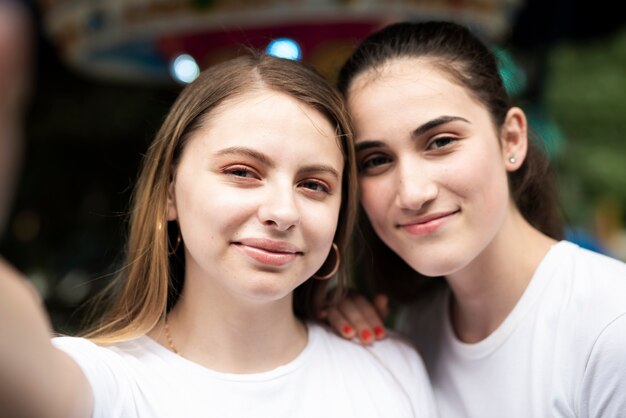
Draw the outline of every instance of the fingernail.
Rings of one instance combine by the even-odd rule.
[[[361,332],[361,340],[364,341],[368,341],[372,338],[372,334],[371,331],[366,329]]]
[[[384,337],[385,333],[385,331],[383,327],[381,326],[377,326],[374,328],[374,332],[377,338],[381,338]]]
[[[343,326],[343,334],[346,335],[351,334],[353,332],[353,328],[349,325],[347,324]]]

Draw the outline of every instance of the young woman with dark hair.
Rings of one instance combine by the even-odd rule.
[[[430,376],[439,410],[443,417],[617,417],[626,412],[626,265],[563,240],[555,187],[546,157],[529,134],[524,110],[512,106],[502,83],[496,59],[487,46],[463,26],[446,22],[391,24],[363,41],[340,71],[339,88],[346,97],[355,128],[361,204],[364,212],[360,229],[366,236],[355,241],[361,246],[357,266],[370,280],[373,293],[382,292],[401,305],[395,325],[417,344]],[[363,296],[354,296],[328,312],[328,320],[348,339],[358,334],[366,344],[384,336],[381,320]],[[373,301],[380,311],[386,310],[384,297]]]

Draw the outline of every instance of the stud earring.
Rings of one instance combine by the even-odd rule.
[[[517,160],[515,156],[509,156],[508,158],[508,162],[512,164],[514,164]]]

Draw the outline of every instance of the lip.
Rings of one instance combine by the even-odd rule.
[[[398,227],[415,236],[423,236],[431,234],[435,232],[452,219],[455,215],[459,213],[459,209],[454,211],[434,213],[426,215],[404,223],[399,224]]]
[[[265,266],[280,267],[288,264],[294,260],[304,252],[298,247],[290,243],[282,241],[278,241],[262,238],[247,238],[231,243],[237,248],[241,250],[244,254],[255,262]]]

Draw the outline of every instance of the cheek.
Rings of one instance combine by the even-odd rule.
[[[368,216],[376,216],[381,211],[390,189],[384,186],[383,182],[379,179],[371,178],[367,178],[359,179],[359,185],[360,201]]]
[[[381,197],[377,193],[378,187],[375,181],[369,179],[359,181],[359,199],[367,216],[374,225],[378,217],[377,215],[380,210]],[[377,194],[378,198],[376,198]]]
[[[248,218],[252,210],[248,195],[244,193],[236,193],[232,190],[208,185],[201,187],[202,179],[197,179],[195,183],[190,182],[177,190],[177,210],[178,220],[186,236],[186,242],[191,244],[191,240],[197,241],[198,246],[205,240],[211,239],[221,232],[231,232]]]
[[[301,225],[303,232],[308,238],[308,246],[312,249],[324,249],[330,246],[334,239],[339,217],[340,203],[340,197],[333,196],[334,201],[329,204],[312,205],[311,202],[306,202],[306,204],[301,206]]]
[[[456,173],[451,173],[448,179],[452,182],[456,182],[457,188],[464,197],[472,201],[477,210],[486,223],[492,223],[501,217],[502,213],[508,205],[508,179],[507,174],[504,168],[495,157],[483,158],[477,157],[474,163],[470,164],[466,162],[465,166],[459,166],[459,171]]]
[[[365,178],[359,181],[360,201],[368,219],[377,235],[384,239],[388,234],[388,222],[389,216],[388,209],[393,206],[394,190],[393,185],[390,181],[385,182],[380,178]]]

